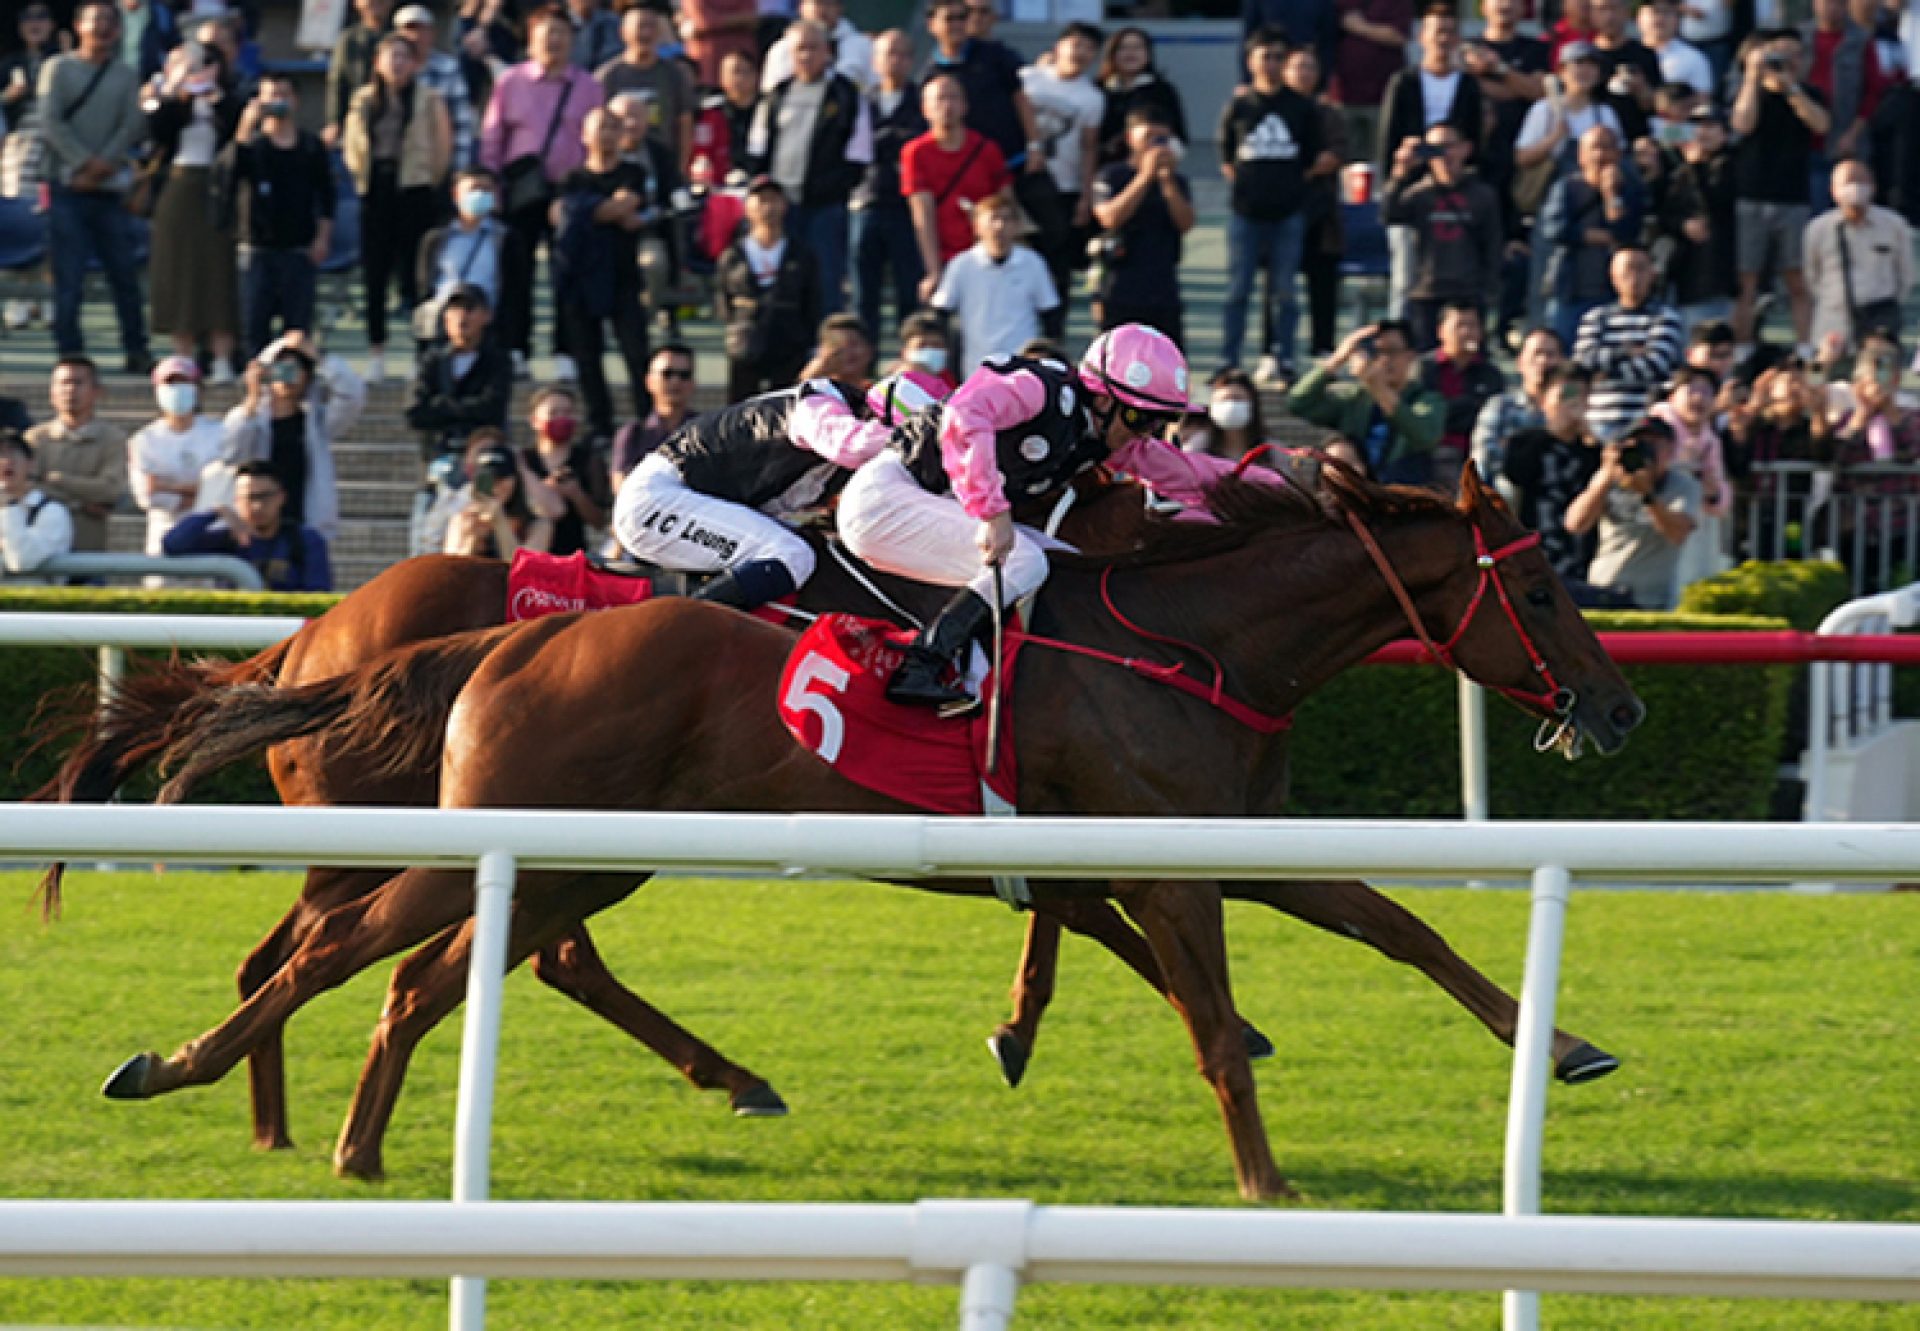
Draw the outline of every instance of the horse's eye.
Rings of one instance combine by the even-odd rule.
[[[1551,608],[1553,601],[1552,591],[1546,586],[1538,586],[1526,592],[1526,599],[1532,606],[1543,609]]]

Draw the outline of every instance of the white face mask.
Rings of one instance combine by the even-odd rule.
[[[182,416],[193,414],[197,400],[197,387],[190,383],[164,383],[155,388],[156,400],[162,412],[169,415]]]
[[[945,347],[929,346],[919,346],[906,353],[905,359],[931,374],[937,375],[944,371],[947,363],[947,351]]]
[[[1844,206],[1865,207],[1871,204],[1873,196],[1872,186],[1859,182],[1850,182],[1839,187],[1835,192],[1837,201]]]
[[[1253,404],[1248,399],[1233,397],[1212,399],[1208,413],[1211,420],[1220,429],[1230,431],[1244,429],[1252,422]]]

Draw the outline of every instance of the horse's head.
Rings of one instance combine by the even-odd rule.
[[[1578,755],[1583,737],[1604,753],[1616,751],[1645,714],[1645,707],[1604,650],[1540,548],[1538,535],[1527,531],[1469,461],[1463,472],[1458,503],[1472,542],[1471,560],[1446,582],[1451,640],[1439,644],[1461,671],[1480,684],[1500,692],[1543,720],[1538,748],[1558,747],[1570,759]]]

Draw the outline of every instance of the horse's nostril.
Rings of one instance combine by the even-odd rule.
[[[1637,726],[1645,714],[1645,707],[1637,702],[1628,701],[1617,704],[1609,714],[1609,719],[1616,731],[1623,734]]]

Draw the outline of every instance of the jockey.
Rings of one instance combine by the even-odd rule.
[[[888,685],[887,696],[895,702],[952,708],[972,699],[943,678],[991,620],[992,565],[1000,564],[1005,604],[1010,605],[1040,588],[1049,569],[1038,535],[1013,525],[1010,504],[1058,492],[1085,468],[1104,462],[1189,507],[1204,508],[1206,487],[1235,467],[1231,461],[1183,452],[1159,436],[1189,410],[1186,361],[1175,343],[1143,324],[1126,324],[1104,333],[1089,347],[1076,371],[1060,360],[1017,356],[989,358],[940,409],[915,416],[894,432],[891,447],[860,468],[840,499],[837,524],[846,546],[876,569],[962,589],[917,637]]]
[[[941,384],[922,373],[908,372],[879,381],[865,393],[839,380],[819,379],[745,400],[718,412],[690,420],[647,456],[624,481],[615,504],[614,529],[621,546],[635,557],[675,571],[719,574],[696,596],[747,611],[791,593],[806,582],[816,566],[812,548],[784,521],[823,504],[852,473],[885,445],[892,430],[945,395]]]

